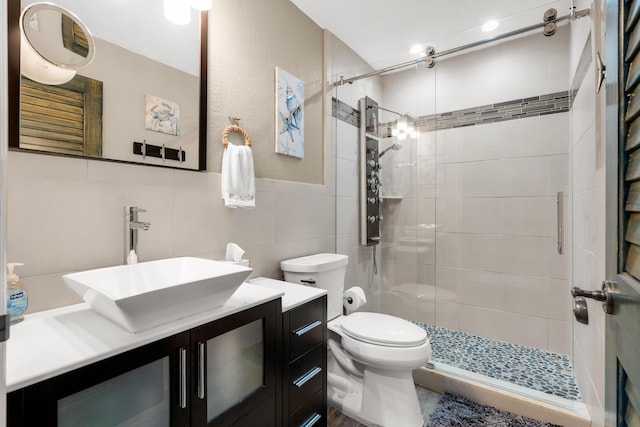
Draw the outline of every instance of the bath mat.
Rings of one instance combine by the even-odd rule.
[[[560,427],[553,424],[545,423],[529,418],[521,416],[489,406],[483,405],[461,396],[445,393],[440,399],[435,410],[431,415],[428,421],[425,423],[426,427],[484,427],[488,426],[495,427]]]

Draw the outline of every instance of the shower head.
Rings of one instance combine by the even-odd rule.
[[[402,147],[403,146],[399,143],[395,143],[393,144],[382,151],[380,152],[378,157],[381,158],[387,151],[392,150],[397,151],[401,149]]]

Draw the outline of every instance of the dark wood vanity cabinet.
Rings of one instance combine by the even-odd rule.
[[[283,313],[283,373],[282,377],[283,403],[283,425],[291,427],[327,426],[327,299],[325,295],[298,307]]]
[[[279,387],[282,325],[281,300],[277,299],[181,333],[160,340],[7,394],[7,418],[9,427],[58,426],[113,426],[126,422],[144,426],[278,426],[281,408]]]

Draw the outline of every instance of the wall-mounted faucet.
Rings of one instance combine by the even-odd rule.
[[[146,212],[146,210],[133,206],[125,206],[125,245],[124,264],[133,264],[137,263],[138,253],[138,230],[150,230],[151,223],[138,221],[138,213]]]

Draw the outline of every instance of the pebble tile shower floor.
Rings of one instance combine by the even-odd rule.
[[[568,356],[550,352],[543,350],[477,336],[462,332],[413,321],[416,324],[426,330],[432,347],[432,361],[438,362],[493,378],[505,381],[556,396],[571,400],[580,400],[579,390],[574,379],[572,365]]]

